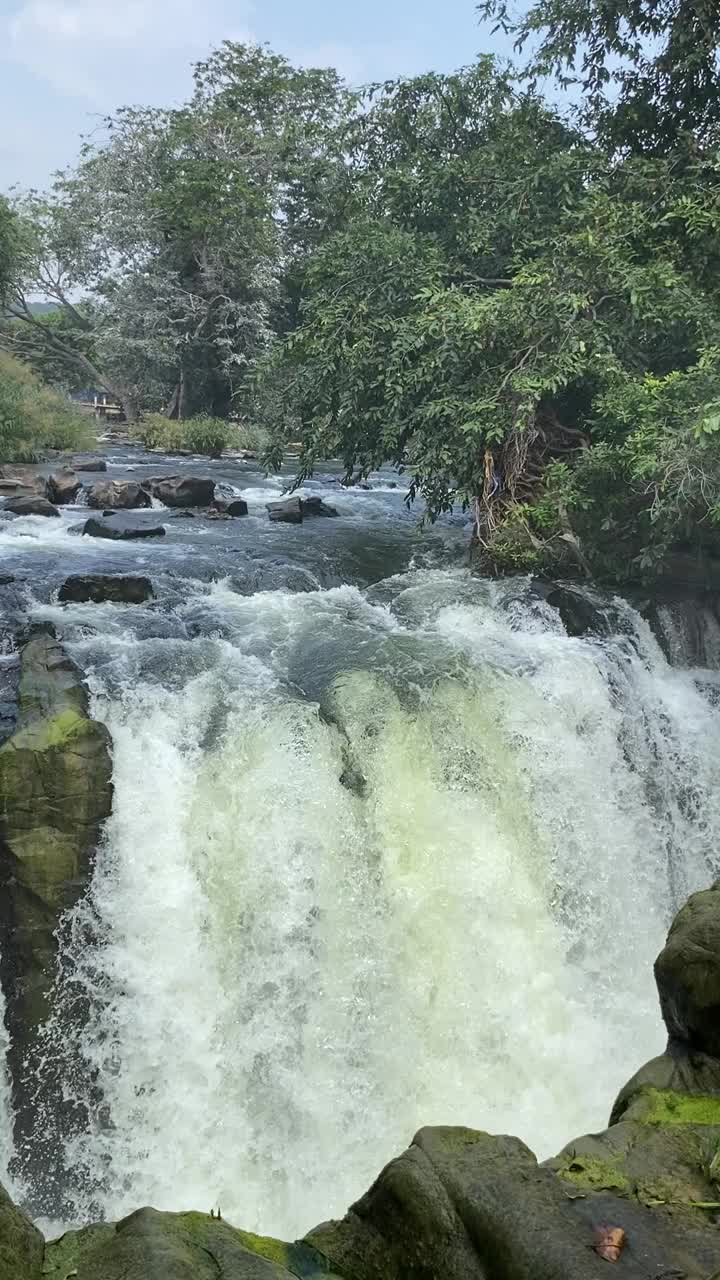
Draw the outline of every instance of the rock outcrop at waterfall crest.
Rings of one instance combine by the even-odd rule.
[[[390,1163],[342,1221],[323,1224],[294,1244],[248,1234],[205,1212],[163,1213],[144,1207],[117,1224],[94,1224],[41,1247],[29,1221],[5,1199],[0,1202],[0,1280],[39,1280],[45,1276],[89,1280],[321,1280],[601,1280],[612,1261],[626,1280],[713,1280],[720,1271],[720,1070],[716,992],[720,989],[720,886],[693,896],[676,918],[656,969],[661,1005],[670,1036],[667,1053],[641,1070],[620,1095],[609,1130],[571,1142],[558,1157],[539,1166],[532,1152],[518,1139],[458,1128],[423,1129],[406,1152]],[[609,1254],[601,1243],[610,1237],[619,1242]]]

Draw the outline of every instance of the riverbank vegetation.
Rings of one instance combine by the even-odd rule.
[[[78,412],[62,393],[42,382],[27,366],[0,350],[0,460],[8,462],[32,462],[42,458],[48,449],[69,450],[81,450],[91,447],[94,439],[90,419]]]
[[[46,196],[16,201],[16,251],[3,344],[51,381],[85,380],[118,396],[130,420],[158,413],[134,430],[163,446],[204,433],[203,453],[236,436],[227,419],[261,422],[272,438],[267,460],[275,465],[288,439],[302,442],[302,475],[324,457],[340,456],[353,477],[389,460],[404,469],[431,517],[460,502],[472,513],[475,539],[485,565],[500,569],[548,569],[619,580],[660,573],[676,550],[714,556],[720,547],[720,232],[718,25],[705,5],[541,0],[514,26],[501,0],[488,0],[481,12],[517,35],[521,69],[501,67],[488,55],[451,76],[431,73],[352,92],[333,70],[299,69],[266,49],[228,43],[196,68],[193,95],[181,109],[121,109]],[[557,78],[552,98],[543,98],[536,85],[547,75]],[[39,295],[56,304],[42,316],[30,304]],[[534,56],[522,65],[526,40]]]

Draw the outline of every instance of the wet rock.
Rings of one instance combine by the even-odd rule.
[[[173,512],[170,518],[173,519],[194,519],[196,514],[194,511],[188,510],[179,510]]]
[[[291,1244],[241,1231],[207,1213],[162,1213],[150,1208],[143,1208],[116,1224],[103,1224],[68,1233],[46,1248],[44,1275],[63,1280],[70,1274],[80,1280],[288,1280],[301,1276],[308,1280],[332,1280],[325,1259],[306,1243]]]
[[[35,466],[10,465],[0,467],[0,496],[16,497],[47,496],[47,482]]]
[[[122,575],[73,575],[64,582],[60,589],[58,597],[61,603],[73,602],[141,604],[154,596],[151,580],[144,576]]]
[[[671,927],[665,947],[656,961],[655,972],[663,1017],[671,1039],[715,1058],[720,1058],[720,881],[713,888],[693,895],[676,917]]]
[[[321,497],[317,496],[312,496],[300,500],[302,512],[304,517],[337,517],[338,513],[337,509],[330,505],[325,503]]]
[[[318,495],[306,498],[293,497],[276,502],[266,504],[270,520],[276,522],[301,523],[305,517],[335,517],[339,514],[335,508],[327,504]]]
[[[19,516],[26,516],[35,515],[49,517],[60,517],[60,511],[47,498],[41,497],[21,496],[12,498],[5,503],[4,510]]]
[[[37,1033],[49,1010],[48,993],[54,979],[57,944],[56,932],[61,915],[85,893],[102,824],[110,812],[112,792],[109,734],[104,726],[90,719],[88,697],[80,673],[54,637],[45,630],[31,638],[20,653],[19,716],[15,732],[0,749],[0,977],[6,1000],[6,1019],[10,1041],[9,1058],[18,1140],[31,1128],[39,1102],[32,1095]]]
[[[91,472],[98,473],[107,471],[107,461],[103,458],[99,456],[78,456],[73,459],[72,464],[72,469],[77,472]]]
[[[270,521],[298,524],[303,522],[303,511],[299,497],[284,500],[266,504],[267,509]]]
[[[166,533],[164,526],[114,526],[102,520],[90,517],[82,528],[83,535],[112,540],[121,541],[164,537]]]
[[[99,509],[110,508],[114,510],[127,509],[147,508],[152,506],[152,500],[149,490],[134,481],[110,481],[99,481],[88,490],[88,506]]]
[[[544,590],[540,584],[536,584],[536,589],[540,591],[549,605],[557,610],[569,636],[578,637],[590,634],[607,634],[611,628],[605,612],[585,594],[578,590],[569,587],[546,584]]]
[[[66,467],[48,476],[47,485],[47,495],[50,501],[58,505],[68,505],[73,503],[82,488],[82,483],[74,472]]]
[[[14,1205],[6,1191],[0,1185],[0,1280],[40,1280],[43,1269],[44,1241],[40,1232],[20,1209]]]
[[[221,512],[231,517],[236,518],[243,517],[248,515],[248,504],[244,499],[234,498],[230,501],[216,504]]]
[[[154,478],[147,481],[146,486],[152,495],[166,506],[174,508],[207,507],[214,501],[215,483],[211,478],[180,475],[173,476]]]

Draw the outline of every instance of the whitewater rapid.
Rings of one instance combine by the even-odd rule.
[[[717,875],[720,843],[720,724],[716,676],[671,668],[646,624],[627,604],[615,603],[611,634],[573,639],[529,582],[486,583],[461,570],[414,568],[370,586],[239,594],[231,580],[183,584],[168,620],[154,609],[38,604],[36,617],[61,624],[71,651],[90,674],[94,711],[113,735],[115,802],[89,895],[67,924],[63,963],[73,982],[60,987],[46,1041],[47,1069],[66,1070],[64,1090],[85,1120],[62,1136],[69,1218],[118,1217],[144,1203],[168,1209],[221,1207],[225,1216],[249,1229],[291,1237],[346,1209],[422,1124],[459,1124],[518,1134],[544,1158],[577,1134],[604,1127],[614,1092],[664,1044],[651,968],[671,915],[685,896]],[[75,1026],[68,1009],[79,994],[89,1003],[88,1021]]]

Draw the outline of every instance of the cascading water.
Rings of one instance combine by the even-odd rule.
[[[436,564],[456,563],[457,530],[421,535],[389,483],[366,495],[327,491],[343,518],[284,529],[267,523],[263,502],[281,492],[282,482],[211,464],[251,505],[241,525],[166,520],[167,538],[153,549],[71,536],[72,522],[29,518],[0,526],[3,555],[31,583],[33,616],[53,623],[90,678],[96,715],[107,723],[113,739],[115,802],[88,895],[63,923],[60,975],[38,1057],[37,1152],[47,1152],[52,1175],[26,1163],[26,1203],[71,1221],[118,1217],[144,1203],[172,1209],[221,1205],[225,1216],[248,1228],[292,1236],[346,1208],[422,1124],[461,1124],[517,1133],[545,1157],[578,1133],[603,1127],[615,1089],[664,1043],[651,969],[670,917],[685,895],[715,878],[720,844],[720,716],[716,675],[670,667],[646,623],[627,605],[615,602],[605,636],[568,637],[557,612],[524,580],[493,584]],[[51,594],[69,570],[137,568],[152,575],[158,598],[145,606],[56,605]],[[133,455],[131,474],[158,473],[158,460]],[[8,1101],[0,1089],[0,1125],[10,1150]]]
[[[687,892],[711,880],[720,829],[718,713],[690,676],[670,669],[645,624],[626,606],[616,635],[606,639],[568,639],[556,613],[522,585],[482,583],[461,572],[415,570],[372,588],[239,596],[224,582],[192,595],[180,609],[186,640],[144,639],[116,624],[114,639],[78,638],[75,651],[94,669],[95,707],[113,732],[116,802],[89,899],[76,914],[76,980],[90,998],[91,1015],[73,1047],[83,1065],[70,1087],[89,1110],[90,1124],[68,1141],[64,1159],[75,1188],[75,1217],[99,1211],[116,1218],[145,1201],[163,1209],[221,1204],[226,1215],[249,1227],[291,1236],[344,1209],[422,1123],[457,1123],[517,1133],[546,1156],[578,1132],[603,1126],[614,1089],[663,1044],[651,968],[670,914]]]

